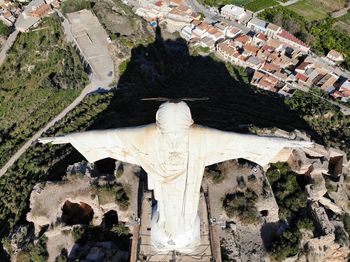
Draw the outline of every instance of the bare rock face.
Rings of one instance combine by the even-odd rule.
[[[306,256],[308,261],[313,262],[323,262],[327,261],[338,262],[342,262],[347,261],[347,255],[349,254],[350,250],[348,246],[342,246],[336,243],[334,234],[328,234],[330,235],[323,236],[319,238],[315,238],[311,239],[307,242],[308,251]]]
[[[96,178],[91,176],[93,168],[90,164],[84,164],[70,166],[67,170],[68,175],[65,180],[58,182],[48,182],[45,184],[37,184],[33,190],[30,199],[30,211],[27,215],[27,221],[34,223],[36,235],[40,232],[41,228],[47,225],[64,224],[70,225],[77,224],[89,224],[90,220],[92,224],[96,226],[102,224],[103,215],[111,210],[117,211],[119,220],[124,221],[133,221],[136,213],[134,202],[128,209],[118,203],[115,198],[115,192],[113,189],[114,185],[119,185],[124,183],[124,187],[134,191],[136,190],[129,187],[128,182],[132,183],[137,177],[132,177],[133,171],[130,167],[126,167],[125,177],[119,179],[108,183],[110,187],[106,187],[105,176]],[[89,215],[92,218],[88,219]]]
[[[33,222],[36,236],[41,231],[47,227],[45,234],[47,238],[47,250],[49,254],[49,261],[54,261],[59,254],[63,247],[70,252],[75,245],[75,240],[72,236],[75,227],[83,225],[106,227],[106,214],[113,212],[117,215],[117,222],[134,223],[137,213],[137,194],[139,179],[135,174],[141,170],[137,167],[119,162],[116,163],[116,167],[112,174],[103,174],[92,164],[83,163],[77,163],[67,168],[67,175],[62,181],[56,182],[48,182],[36,185],[33,190],[30,199],[30,211],[27,215],[27,222]],[[104,261],[105,252],[103,247],[97,247],[91,246],[86,258],[89,261]],[[116,254],[109,254],[105,257],[117,256],[125,258],[129,255],[124,252]],[[117,250],[115,246],[113,250]]]

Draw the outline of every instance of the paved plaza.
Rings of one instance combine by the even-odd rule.
[[[111,83],[114,78],[114,64],[108,49],[108,35],[102,26],[99,22],[97,17],[89,10],[85,9],[77,12],[67,14],[68,20],[71,26],[71,33],[80,51],[90,66],[92,71],[101,82]]]

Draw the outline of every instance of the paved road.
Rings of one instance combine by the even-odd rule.
[[[15,31],[11,33],[2,49],[0,53],[0,66],[2,65],[6,58],[7,52],[12,46],[19,32],[20,31],[15,30]]]

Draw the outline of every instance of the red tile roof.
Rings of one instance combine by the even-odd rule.
[[[159,7],[162,6],[163,2],[161,1],[159,1],[154,4]]]
[[[246,44],[249,40],[250,42],[250,37],[246,35],[239,35],[241,36],[237,36],[234,40],[239,42],[243,44]]]
[[[220,43],[218,44],[218,48],[220,48],[224,52],[231,56],[234,56],[237,51],[225,43]]]
[[[308,79],[308,77],[307,76],[303,74],[297,73],[296,78],[299,80],[306,82]]]
[[[244,48],[245,51],[248,51],[256,55],[259,50],[260,49],[250,44],[245,44],[243,48]]]
[[[42,4],[33,11],[31,13],[32,16],[37,17],[42,17],[48,13],[50,10],[51,12],[51,6],[47,4]]]
[[[302,62],[296,69],[297,70],[305,70],[307,66],[311,64],[311,63],[306,62]]]
[[[265,41],[267,40],[267,36],[266,35],[262,33],[259,33],[255,36],[259,39]]]
[[[268,45],[264,45],[262,48],[262,50],[270,52],[272,52],[276,49],[273,47]]]
[[[281,68],[277,65],[273,63],[265,63],[262,69],[270,72],[273,71],[279,71],[280,69]]]
[[[279,36],[286,39],[296,43],[297,44],[302,45],[300,46],[308,47],[304,42],[295,37],[295,36],[284,30],[282,32],[277,35]]]

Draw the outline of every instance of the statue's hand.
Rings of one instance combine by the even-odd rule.
[[[314,143],[313,142],[305,141],[290,141],[288,147],[298,147],[309,148],[314,147]]]
[[[48,144],[46,143],[59,144],[63,144],[70,143],[69,139],[67,137],[63,136],[58,136],[60,137],[48,137],[40,138],[38,139],[39,143]]]

